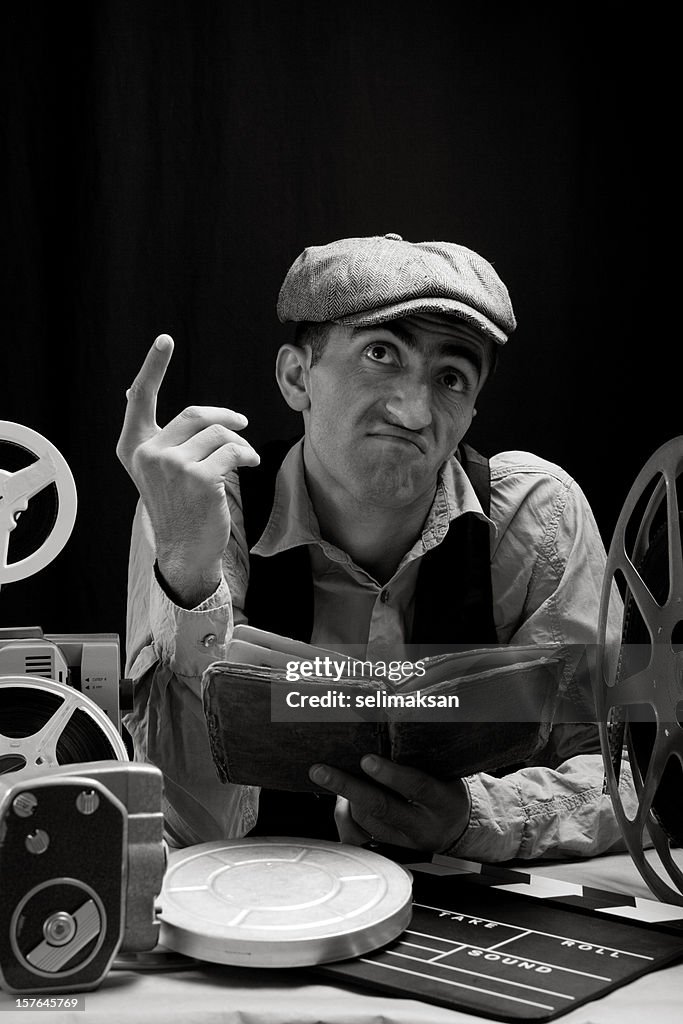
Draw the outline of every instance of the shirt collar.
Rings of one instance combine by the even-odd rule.
[[[302,438],[288,452],[277,475],[272,509],[268,522],[260,538],[251,549],[251,553],[262,556],[271,556],[300,545],[317,544],[326,549],[334,547],[323,540],[305,482]],[[449,523],[464,513],[471,512],[495,529],[493,522],[484,512],[471,483],[457,459],[451,456],[440,469],[435,497],[422,529],[421,540],[425,550],[441,542],[447,531]]]

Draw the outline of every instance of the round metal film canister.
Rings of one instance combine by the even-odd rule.
[[[312,965],[361,955],[392,941],[408,926],[412,912],[412,879],[406,869],[366,849],[309,839],[261,838],[209,843],[171,853],[161,895],[161,944],[168,948],[209,962],[275,968]]]

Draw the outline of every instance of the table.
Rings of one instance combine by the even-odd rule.
[[[182,1024],[351,1024],[481,1024],[484,1018],[407,999],[399,999],[323,983],[306,971],[271,971],[210,965],[202,965],[178,972],[149,974],[128,970],[111,972],[96,992],[85,993],[85,1011],[13,1010],[15,996],[0,992],[0,1012],[7,1011],[0,1022],[22,1021],[26,1024]],[[645,1015],[654,1024],[679,1024],[683,1013],[683,962],[649,975],[558,1018],[563,1024],[642,1024]],[[517,865],[522,871],[547,879],[558,879],[650,899],[651,894],[627,854],[576,861]],[[676,860],[683,868],[683,851],[676,851]]]

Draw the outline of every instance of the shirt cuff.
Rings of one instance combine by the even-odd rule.
[[[524,824],[524,812],[515,786],[496,785],[500,780],[493,780],[488,776],[479,774],[468,777],[464,780],[469,792],[471,805],[468,825],[461,836],[445,853],[450,856],[481,861],[501,861],[515,858],[520,848]],[[493,787],[486,784],[493,781]]]
[[[465,796],[467,801],[467,811],[465,817],[466,819],[465,824],[461,827],[457,837],[449,842],[447,846],[434,852],[441,854],[455,856],[454,852],[469,827],[472,815],[472,794],[466,778],[462,778],[460,781],[463,787]]]
[[[155,648],[161,663],[169,666],[175,675],[200,678],[207,667],[215,661],[226,659],[226,643],[232,634],[233,626],[232,604],[228,586],[223,577],[214,593],[193,609],[184,609],[174,603],[161,587],[156,577],[156,573],[152,573],[150,589],[150,623]]]

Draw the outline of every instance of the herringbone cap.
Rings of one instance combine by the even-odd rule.
[[[394,233],[382,236],[342,239],[326,245],[307,247],[290,267],[280,291],[277,310],[280,321],[334,322],[347,325],[362,326],[385,322],[420,312],[437,312],[454,316],[472,324],[500,345],[504,344],[517,325],[507,289],[490,263],[473,251],[455,243],[432,241],[412,243]]]

